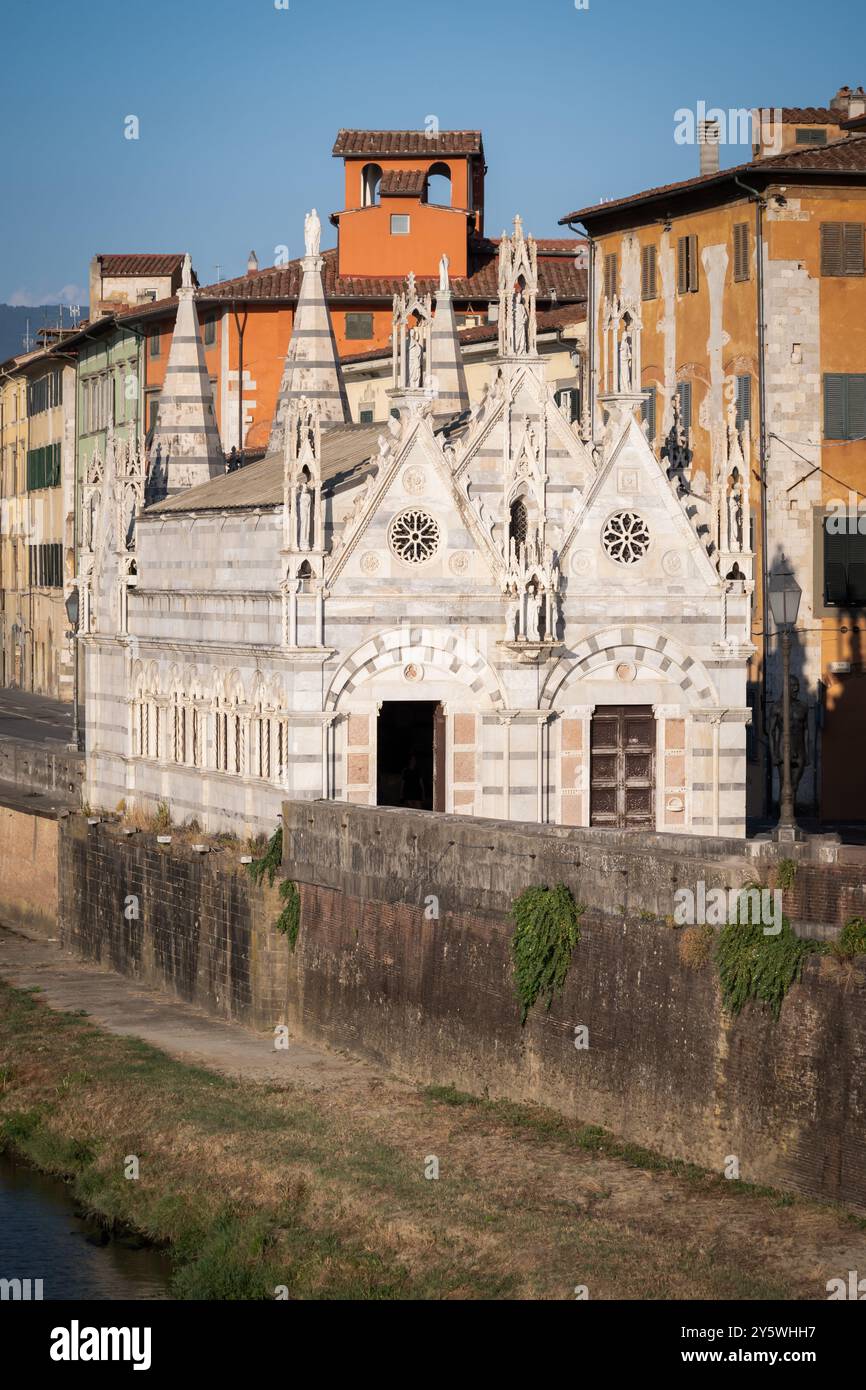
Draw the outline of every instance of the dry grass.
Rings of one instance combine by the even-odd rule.
[[[288,1284],[291,1297],[341,1299],[572,1298],[576,1284],[588,1284],[591,1298],[823,1298],[827,1279],[866,1264],[866,1240],[857,1225],[833,1209],[752,1191],[681,1164],[674,1164],[541,1110],[475,1100],[449,1088],[418,1092],[376,1081],[313,1092],[302,1086],[242,1083],[179,1062],[137,1040],[104,1033],[80,1016],[53,1012],[24,992],[0,984],[0,1052],[6,1063],[0,1092],[0,1144],[6,1143],[46,1169],[69,1176],[79,1201],[108,1222],[122,1222],[173,1248],[177,1297],[270,1298],[276,1285]],[[132,1153],[141,1161],[138,1182],[123,1178],[123,1160]],[[439,1159],[439,1180],[424,1178],[430,1155]]]
[[[711,960],[715,935],[713,927],[708,925],[685,927],[679,940],[679,955],[681,963],[687,968],[694,970],[701,969]]]

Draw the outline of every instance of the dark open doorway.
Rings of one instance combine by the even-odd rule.
[[[443,750],[444,719],[439,704],[429,701],[385,701],[382,705],[377,724],[377,804],[430,810],[444,808],[444,789],[443,785],[444,756],[436,756],[439,750]]]

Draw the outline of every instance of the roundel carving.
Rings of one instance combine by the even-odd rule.
[[[402,483],[406,492],[413,495],[417,495],[423,493],[426,486],[426,476],[423,470],[417,467],[409,467],[404,472],[402,476]]]

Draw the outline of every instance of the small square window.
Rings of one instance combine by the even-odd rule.
[[[372,312],[347,312],[345,325],[345,335],[347,340],[370,340],[373,335],[373,317]]]
[[[390,221],[391,235],[408,235],[410,232],[410,216],[407,214],[392,214]]]
[[[372,408],[360,409],[360,414],[359,419],[360,423],[373,423],[374,419],[374,413]]]

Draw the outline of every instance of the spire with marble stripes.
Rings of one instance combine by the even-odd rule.
[[[305,255],[302,259],[302,281],[295,312],[291,337],[282,374],[268,448],[269,452],[283,452],[285,437],[285,426],[290,404],[306,398],[319,402],[321,427],[350,422],[351,418],[346,391],[322,280],[323,258],[320,253],[321,224],[315,209],[305,217]]]
[[[148,501],[154,501],[205,482],[225,471],[225,462],[218,429],[211,386],[201,340],[193,287],[190,257],[185,255],[183,265],[182,283],[178,291],[178,306],[165,375],[159,398],[155,426],[149,452]]]
[[[470,404],[464,365],[458,335],[448,271],[448,257],[444,254],[440,261],[440,279],[435,301],[435,316],[433,320],[431,336],[431,375],[436,384],[434,415],[457,415],[468,409]]]

